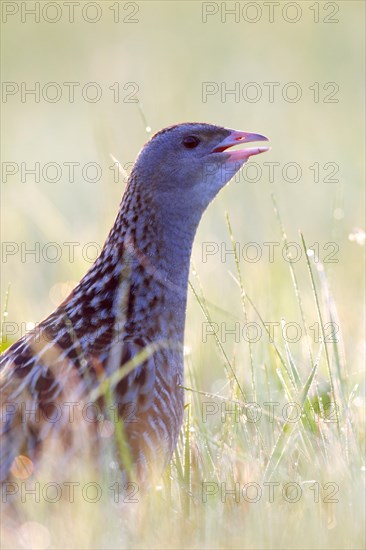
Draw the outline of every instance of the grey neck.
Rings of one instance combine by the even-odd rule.
[[[200,216],[186,215],[175,208],[174,216],[168,211],[164,211],[160,204],[159,210],[155,209],[155,215],[148,218],[145,227],[134,228],[136,252],[142,252],[137,264],[144,267],[145,277],[141,276],[141,267],[135,269],[131,276],[135,302],[137,311],[139,297],[143,298],[146,291],[146,277],[150,282],[151,291],[156,293],[160,301],[147,314],[146,324],[155,323],[158,316],[159,320],[159,332],[165,337],[173,337],[183,341],[191,251]]]
[[[172,206],[168,201],[157,201],[154,205],[153,198],[141,195],[130,189],[124,196],[119,213],[101,254],[89,273],[97,283],[97,273],[106,265],[115,265],[114,274],[117,282],[124,267],[126,246],[131,254],[130,293],[127,316],[126,332],[148,334],[153,338],[170,338],[183,342],[190,260],[193,241],[201,215],[183,207]],[[118,288],[117,284],[115,290],[111,295],[111,303],[115,298]]]

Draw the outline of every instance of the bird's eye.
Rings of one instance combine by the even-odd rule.
[[[186,148],[190,148],[191,149],[196,147],[199,145],[200,141],[196,136],[188,136],[184,138],[182,143]]]

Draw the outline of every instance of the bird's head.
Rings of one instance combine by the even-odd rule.
[[[137,158],[134,169],[134,173],[137,177],[141,193],[147,192],[150,196],[154,196],[159,202],[169,204],[172,209],[177,208],[183,212],[188,209],[203,212],[222,187],[227,183],[251,156],[267,151],[269,147],[248,147],[235,150],[229,149],[237,145],[244,145],[251,142],[268,141],[264,135],[243,132],[205,123],[182,123],[162,130],[154,135],[145,145]]]

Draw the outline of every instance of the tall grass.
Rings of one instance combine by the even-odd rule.
[[[300,235],[305,255],[302,265],[288,261],[292,285],[286,292],[294,293],[303,330],[301,341],[296,345],[272,337],[262,314],[246,290],[246,276],[235,252],[232,272],[228,274],[228,284],[236,288],[241,305],[243,323],[255,318],[262,327],[266,338],[255,345],[251,342],[240,342],[246,357],[244,368],[251,376],[244,376],[236,348],[228,350],[214,329],[212,307],[202,288],[197,272],[193,270],[190,287],[206,323],[211,324],[218,361],[223,367],[225,381],[218,392],[210,392],[198,385],[196,356],[188,351],[186,355],[186,412],[179,442],[168,470],[147,491],[133,482],[122,487],[112,450],[114,437],[124,454],[123,430],[116,430],[106,437],[98,469],[90,458],[97,450],[88,447],[87,439],[82,455],[72,457],[60,472],[57,459],[64,451],[56,445],[55,467],[51,474],[48,465],[42,466],[29,477],[20,469],[18,483],[60,483],[63,496],[53,503],[42,495],[38,503],[30,493],[21,503],[20,493],[11,498],[12,508],[3,505],[3,548],[14,548],[348,548],[365,548],[364,519],[364,402],[357,385],[351,383],[344,355],[340,326],[336,338],[330,338],[325,329],[326,323],[339,323],[324,268],[307,248],[305,238]],[[91,398],[109,395],[109,388],[155,350],[145,349],[110,380],[104,380]],[[320,341],[311,341],[307,308],[318,316],[320,330]],[[72,503],[64,486],[66,466],[68,481],[80,483]],[[307,270],[309,285],[303,290],[297,270]],[[274,206],[284,245],[288,240],[275,202]],[[80,488],[93,484],[101,489],[100,498],[94,502],[93,485],[83,494]],[[235,250],[235,238],[227,215],[229,236]],[[286,316],[286,303],[281,303],[284,320]]]

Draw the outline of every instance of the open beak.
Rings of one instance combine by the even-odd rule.
[[[230,133],[229,136],[219,143],[217,147],[211,153],[220,153],[225,151],[229,148],[244,143],[262,141],[268,141],[268,138],[263,135],[243,132],[229,129]],[[238,150],[226,152],[229,156],[228,161],[246,161],[251,156],[259,154],[270,150],[270,147],[251,147]]]

